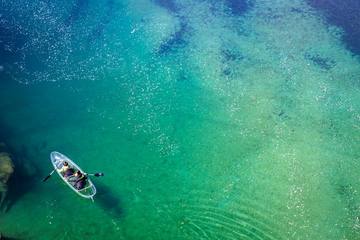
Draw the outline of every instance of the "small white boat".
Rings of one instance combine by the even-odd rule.
[[[86,174],[83,170],[70,159],[64,155],[58,152],[54,151],[55,152],[51,152],[50,156],[51,162],[53,165],[56,171],[59,175],[70,188],[83,198],[92,199],[92,201],[96,193],[96,189],[94,185],[91,180],[87,176],[86,184],[84,188],[80,189],[80,190],[76,188],[74,183],[70,181],[62,175],[59,171],[63,166],[64,162],[68,162],[69,166],[75,170],[75,171],[79,170],[84,174]]]

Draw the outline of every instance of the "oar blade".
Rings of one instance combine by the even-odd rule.
[[[45,177],[42,181],[43,182],[47,181],[51,176],[52,175],[49,175]]]
[[[53,170],[50,174],[43,179],[42,182],[44,182],[48,180],[54,172],[56,170]]]
[[[99,177],[104,176],[104,173],[95,173],[94,176]]]

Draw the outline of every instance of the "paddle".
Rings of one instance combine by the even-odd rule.
[[[85,175],[93,176],[97,177],[101,177],[104,176],[104,173],[86,173]],[[55,171],[54,169],[49,175],[45,177],[42,181],[43,182],[47,181]]]
[[[93,176],[97,177],[101,177],[104,176],[104,173],[86,173],[85,175]]]
[[[47,181],[55,171],[54,169],[49,175],[45,177],[42,181],[43,182]]]

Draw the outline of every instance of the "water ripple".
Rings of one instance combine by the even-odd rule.
[[[178,223],[183,233],[192,239],[227,239],[231,240],[240,239],[267,240],[276,240],[283,239],[279,232],[279,223],[275,221],[280,213],[268,210],[262,206],[249,199],[231,202],[231,207],[222,205],[210,198],[206,199],[200,199],[195,202],[182,201],[177,203],[155,204],[163,210],[161,212],[166,214],[168,218]],[[179,214],[178,208],[181,208],[180,215]],[[179,204],[181,206],[175,206]]]

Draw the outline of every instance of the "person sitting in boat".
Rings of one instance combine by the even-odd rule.
[[[75,188],[79,190],[83,189],[86,185],[86,182],[87,178],[85,174],[81,173],[82,172],[78,170],[74,175],[75,177],[74,184]]]
[[[69,166],[68,162],[65,161],[63,164],[62,168],[58,171],[66,178],[68,178],[73,175],[74,175],[74,171],[75,173],[74,169]]]

